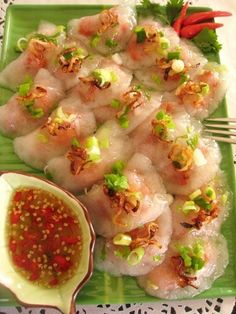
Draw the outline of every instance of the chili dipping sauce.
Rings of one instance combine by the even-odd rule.
[[[7,239],[9,246],[10,255],[15,269],[26,278],[38,285],[49,288],[62,285],[74,275],[79,264],[83,244],[81,228],[78,219],[72,209],[71,210],[65,202],[54,195],[42,189],[34,188],[21,188],[16,190],[11,201],[8,213],[7,230]]]

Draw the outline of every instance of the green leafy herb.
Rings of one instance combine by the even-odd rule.
[[[115,108],[116,109],[120,107],[121,103],[118,99],[113,99],[111,103],[111,107]]]
[[[181,10],[183,6],[184,2],[184,0],[170,0],[167,2],[166,9],[166,14],[168,19],[170,23],[171,25],[177,17],[178,17]]]
[[[166,7],[156,3],[153,3],[149,0],[142,0],[141,2],[141,6],[137,7],[137,12],[139,17],[140,16],[146,17],[151,15],[152,16],[156,19],[160,20],[163,24],[168,25],[170,25],[170,22],[167,16]]]
[[[105,45],[109,47],[110,48],[116,48],[118,44],[118,42],[116,40],[109,38],[105,41]]]
[[[218,41],[217,34],[212,30],[207,29],[209,28],[204,28],[199,34],[194,37],[192,41],[193,41],[198,48],[204,53],[216,53],[220,51],[222,47],[222,46]]]
[[[140,26],[137,26],[134,30],[135,34],[136,32],[137,39],[137,43],[143,43],[147,37],[146,32],[144,28]]]

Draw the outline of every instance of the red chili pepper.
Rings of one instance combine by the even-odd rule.
[[[12,212],[10,218],[11,225],[12,224],[17,224],[19,222],[21,215],[21,213],[17,212]]]
[[[217,17],[225,17],[233,15],[229,12],[223,11],[209,11],[207,12],[200,12],[194,13],[185,18],[182,24],[183,26],[192,25],[190,24],[195,24]]]
[[[175,21],[173,24],[173,27],[177,34],[179,35],[180,33],[181,27],[186,15],[188,7],[188,2],[186,2],[182,8],[179,16]]]
[[[16,192],[14,196],[13,200],[16,202],[20,201],[22,197],[22,193],[20,192]]]
[[[205,28],[207,28],[212,29],[212,30],[223,26],[223,24],[219,23],[215,23],[211,22],[213,23],[203,23],[191,25],[186,26],[182,28],[180,32],[180,36],[185,38],[190,39],[194,37]]]

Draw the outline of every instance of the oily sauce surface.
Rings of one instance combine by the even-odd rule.
[[[51,288],[63,284],[73,276],[79,264],[82,247],[82,235],[79,222],[74,212],[60,199],[54,195],[42,189],[32,188],[19,188],[14,194],[8,212],[7,235],[8,239],[9,249],[13,264],[16,270],[29,280],[40,286]]]

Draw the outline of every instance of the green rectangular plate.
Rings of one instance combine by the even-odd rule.
[[[2,53],[1,68],[18,56],[14,49],[17,39],[37,29],[38,24],[42,20],[46,20],[58,24],[66,24],[70,19],[95,14],[102,10],[105,6],[97,5],[40,5],[11,5],[7,11],[4,39],[4,43]],[[137,302],[154,302],[159,300],[149,296],[137,286],[135,279],[128,277],[117,278],[113,277],[108,274],[95,271],[92,278],[81,291],[78,298],[78,303],[85,304],[124,303]],[[236,295],[236,249],[235,245],[236,233],[236,214],[234,165],[232,155],[232,150],[230,144],[220,144],[221,151],[223,156],[221,167],[226,173],[228,183],[230,188],[233,193],[233,199],[232,208],[229,216],[222,229],[222,231],[227,240],[230,259],[229,264],[223,276],[215,282],[212,288],[198,296],[197,298],[209,298]],[[14,154],[11,140],[0,135],[0,170],[20,170],[41,175],[43,174],[27,166]],[[0,286],[0,306],[17,304],[12,295],[4,288]],[[10,91],[0,88],[0,104],[3,105],[12,94]],[[220,117],[227,116],[226,104],[224,100],[214,115]],[[212,60],[218,60],[218,56],[209,54],[208,58]],[[194,11],[199,10],[195,8]]]

